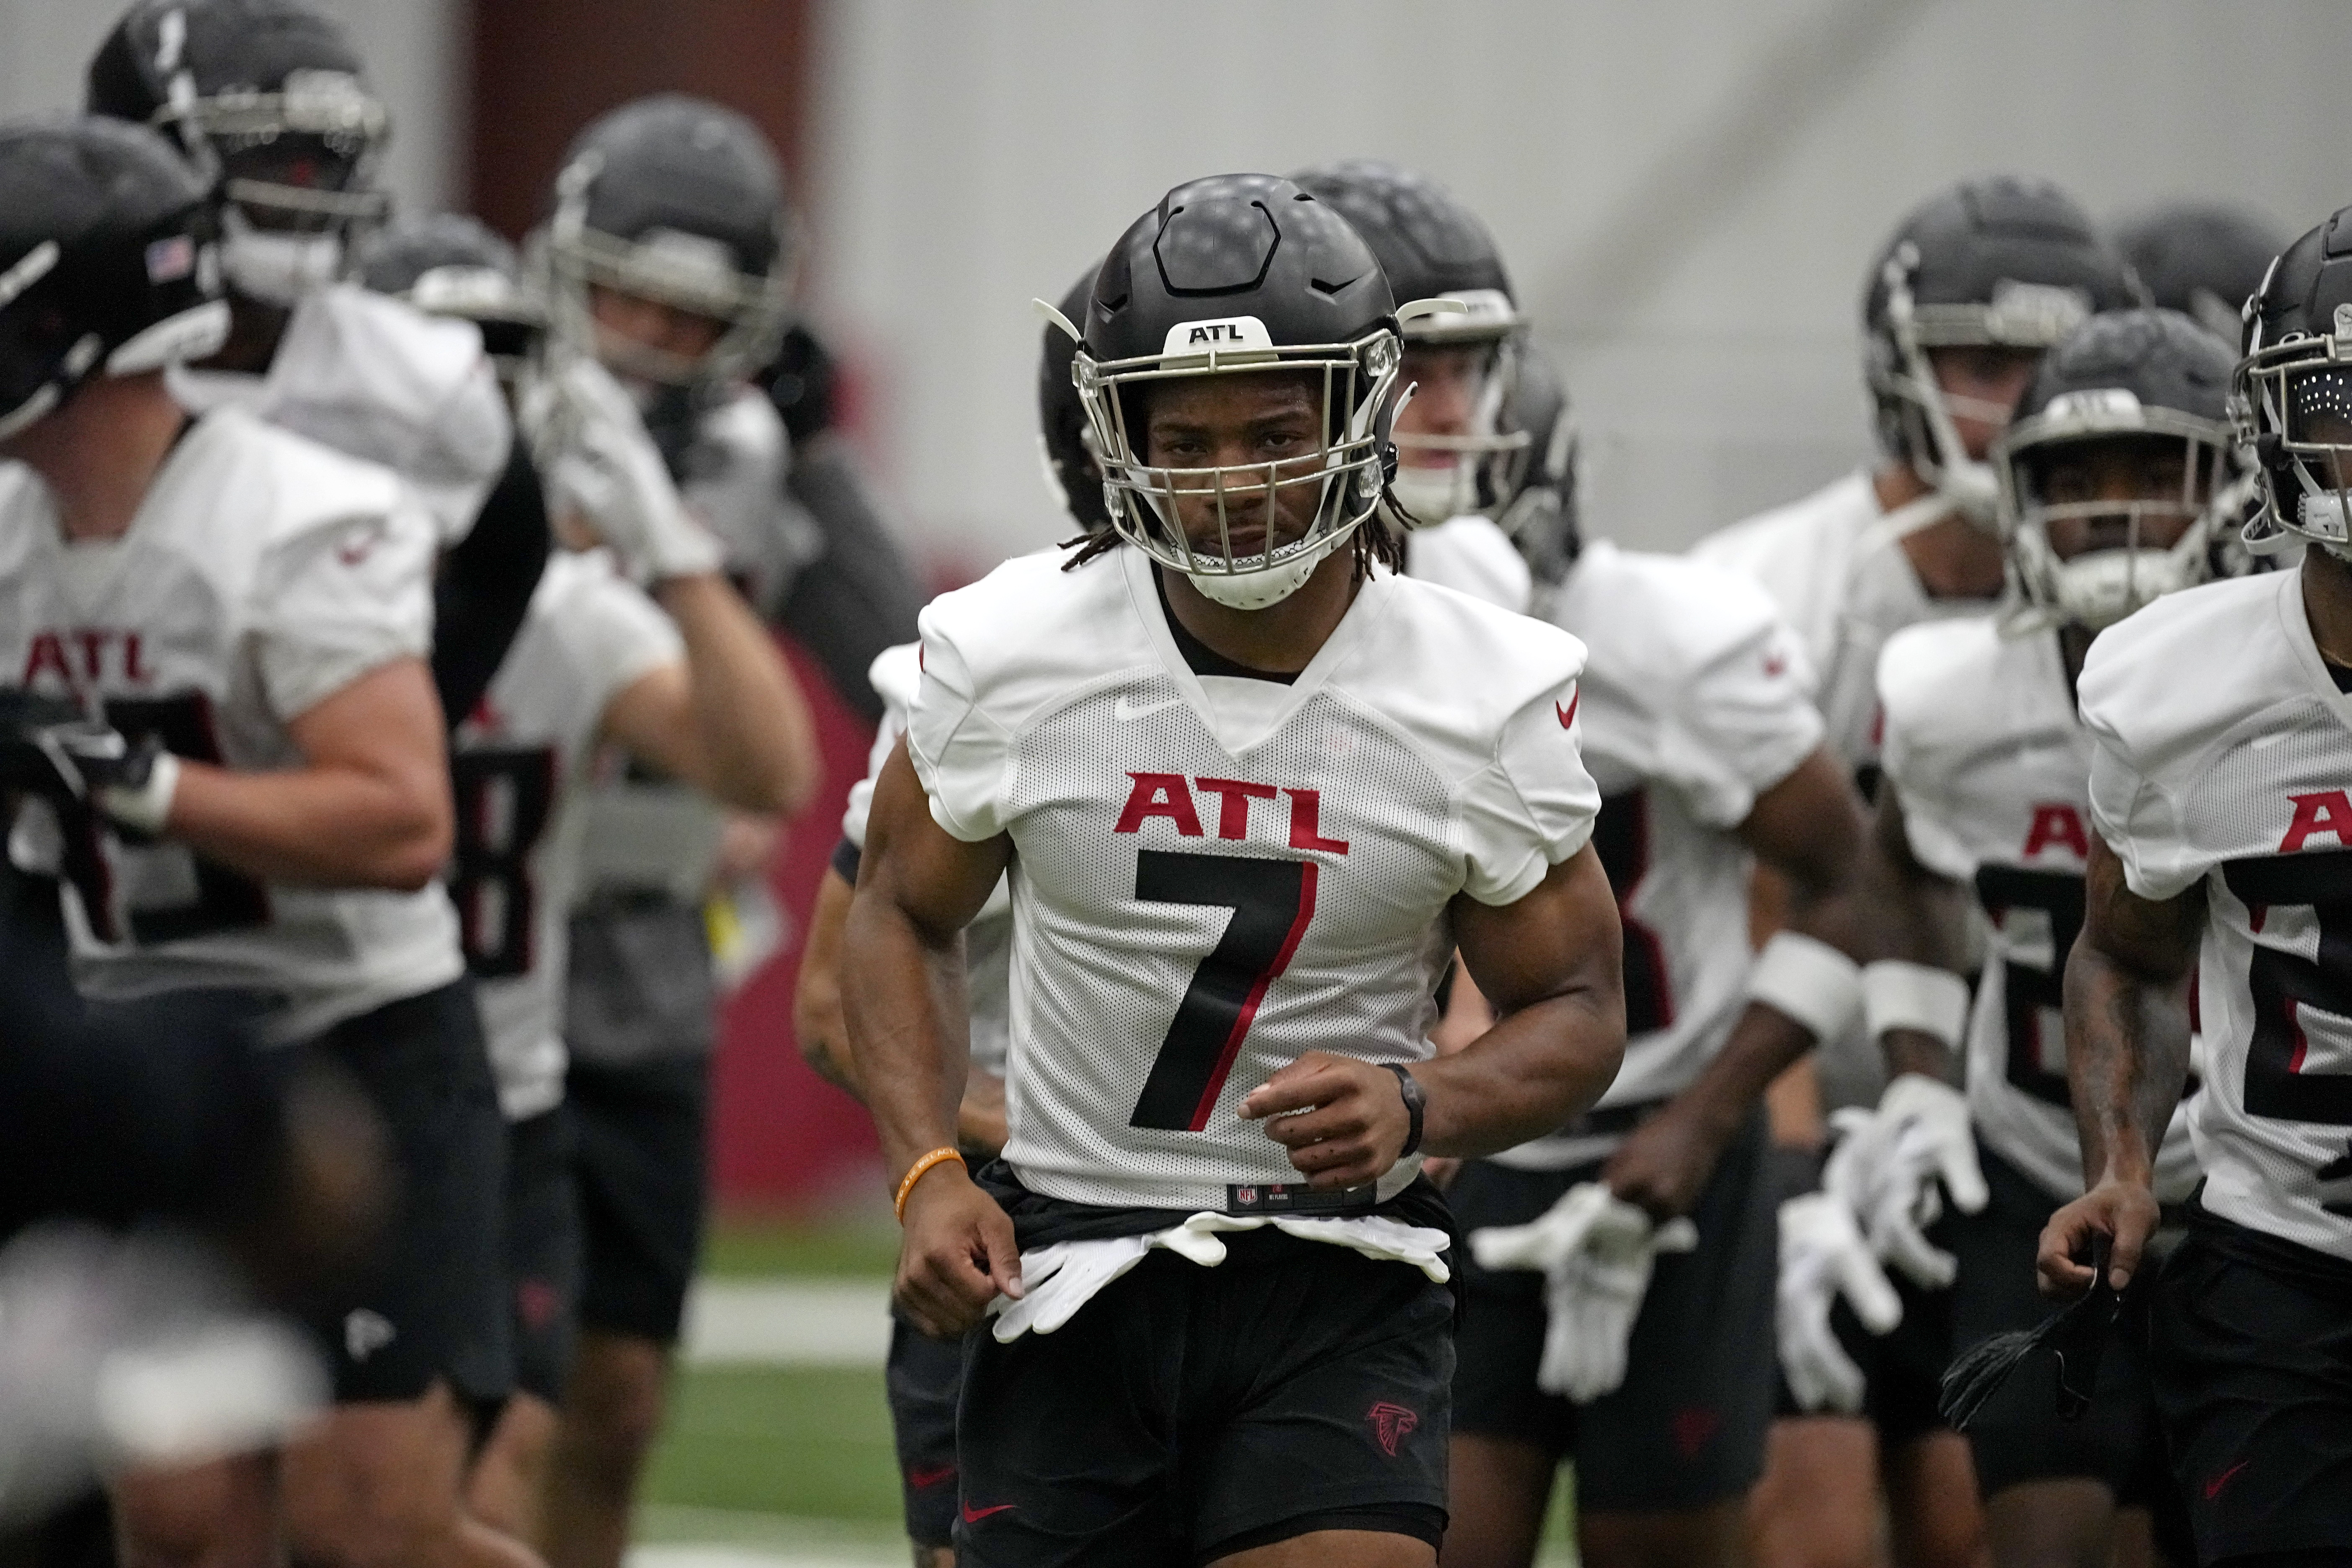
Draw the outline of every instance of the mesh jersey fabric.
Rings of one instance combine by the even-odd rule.
[[[504,1111],[510,1122],[537,1115],[561,1102],[566,1062],[562,1018],[571,907],[577,886],[583,816],[581,789],[593,769],[604,715],[611,702],[644,675],[684,658],[682,639],[666,614],[597,553],[560,552],[550,559],[520,631],[480,705],[457,730],[453,770],[458,818],[457,848],[449,879]]]
[[[1315,1048],[1389,1063],[1426,1058],[1434,985],[1453,943],[1446,907],[1457,894],[1498,906],[1517,901],[1589,840],[1599,797],[1578,756],[1576,708],[1583,647],[1566,633],[1432,585],[1376,573],[1294,686],[1193,675],[1175,653],[1146,557],[1126,549],[1067,574],[1051,554],[1023,557],[932,605],[922,616],[923,679],[909,717],[908,751],[940,826],[967,842],[1008,834],[1015,853],[1006,1160],[1029,1189],[1079,1204],[1223,1208],[1231,1186],[1286,1184],[1297,1176],[1281,1147],[1235,1114],[1241,1100],[1279,1067]],[[1383,1197],[1412,1179],[1417,1159],[1382,1178]]]
[[[2207,1180],[2200,1200],[2210,1211],[2239,1225],[2340,1258],[2352,1258],[2352,699],[2336,689],[2315,645],[2302,603],[2300,573],[2278,573],[2213,584],[2162,598],[2100,636],[2078,682],[2083,720],[2094,741],[2090,798],[2095,829],[2118,856],[2132,892],[2167,900],[2201,884],[2207,903],[2198,991],[2209,1075],[2190,1110],[2190,1128]]]
[[[1890,639],[1879,668],[1885,780],[1900,793],[1908,842],[1920,865],[1967,888],[1983,918],[1990,948],[1971,1007],[1966,1040],[1966,1089],[1972,1119],[1984,1142],[2058,1203],[2082,1193],[2080,1144],[2068,1086],[2061,989],[2064,960],[2082,924],[2088,847],[2091,742],[2078,721],[2055,632],[2005,637],[1991,616],[1917,625]],[[2157,1186],[2164,1202],[2183,1201],[2200,1178],[2184,1106],[2173,1118],[2158,1155]]]

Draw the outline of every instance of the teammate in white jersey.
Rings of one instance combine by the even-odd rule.
[[[473,1403],[504,1394],[509,1359],[495,1250],[500,1146],[495,1099],[447,900],[433,879],[452,838],[441,721],[424,659],[428,636],[432,521],[394,477],[226,409],[191,421],[164,386],[164,365],[216,345],[224,327],[202,190],[169,146],[149,131],[92,120],[18,130],[0,148],[0,263],[12,363],[0,488],[0,650],[26,689],[75,698],[104,725],[58,742],[59,771],[72,787],[50,815],[77,968],[88,994],[102,999],[191,987],[234,988],[250,997],[266,1037],[340,1068],[371,1100],[404,1175],[398,1222],[363,1280],[317,1315],[341,1404],[287,1449],[276,1467],[289,1547],[302,1557],[389,1555],[434,1563],[505,1559],[461,1524],[455,1485]],[[269,1552],[266,1466],[126,1478],[119,1495],[128,1563],[195,1551]]]
[[[2085,1258],[2096,1233],[2112,1237],[2107,1282],[2120,1290],[2139,1272],[2159,1216],[2159,1151],[2189,1068],[2191,982],[2204,1046],[2203,1083],[2188,1113],[2205,1182],[2191,1204],[2189,1234],[2155,1279],[2150,1355],[2156,1405],[2202,1563],[2342,1564],[2352,1560],[2347,1510],[2352,1489],[2352,1003],[2342,931],[2352,893],[2352,742],[2345,694],[2352,688],[2352,208],[2304,235],[2278,258],[2251,306],[2231,399],[2238,429],[2261,463],[2263,500],[2246,542],[2259,551],[2305,541],[2301,569],[2168,595],[2100,636],[2078,683],[2082,718],[2093,739],[2090,849],[2084,927],[2065,977],[2066,1056],[2088,1191],[2051,1218],[2037,1260],[2045,1288],[2072,1297],[2094,1283]]]
[[[2029,1260],[2049,1214],[2082,1191],[2082,1165],[2060,1032],[2061,974],[2083,921],[2093,741],[2075,714],[2074,686],[2094,636],[2160,595],[2204,580],[2235,531],[2245,497],[2225,408],[2232,353],[2185,315],[2145,309],[2095,317],[2045,355],[1993,455],[2002,483],[2001,521],[2020,595],[1999,615],[1912,626],[1890,640],[1879,667],[1885,771],[1877,804],[1878,921],[1901,955],[1873,966],[1865,984],[1889,1060],[1907,1065],[1889,1096],[1916,1104],[1916,1124],[1902,1148],[1870,1148],[1853,1166],[1864,1230],[1942,1271],[1954,1268],[1953,1350],[1960,1353],[1997,1333],[2033,1328],[2048,1311],[2032,1289]],[[2135,1338],[2125,1335],[2104,1360],[2090,1419],[2062,1424],[2043,1380],[2017,1376],[1969,1422],[1969,1433],[1996,1568],[2058,1561],[2106,1563],[2119,1509],[2168,1504],[2171,1491]],[[1911,1222],[1951,1139],[1979,1165],[1990,1203],[1950,1226],[1950,1253],[1936,1258]],[[2185,1115],[2175,1115],[2158,1155],[2156,1191],[2168,1205],[2185,1201],[2199,1176]],[[1970,906],[1979,911],[1992,948],[1970,1005],[1968,983]],[[1965,1101],[1945,1086],[1965,1034]]]
[[[1524,321],[1496,244],[1483,223],[1447,191],[1417,174],[1375,160],[1346,160],[1297,172],[1293,180],[1344,216],[1375,254],[1399,301],[1443,300],[1454,309],[1413,316],[1401,324],[1404,351],[1399,381],[1410,390],[1393,425],[1399,461],[1392,489],[1404,513],[1390,520],[1404,531],[1406,573],[1519,612],[1528,609],[1532,587],[1525,564],[1492,518],[1515,490],[1514,479],[1528,458],[1529,436],[1502,417],[1517,356],[1525,352]]]
[[[1864,287],[1864,377],[1874,403],[1881,461],[1792,504],[1748,518],[1700,542],[1694,554],[1761,581],[1804,643],[1831,744],[1871,794],[1877,765],[1874,674],[1880,649],[1895,630],[1926,618],[1984,613],[2003,586],[2002,553],[1992,525],[1997,488],[1985,457],[2042,351],[2090,313],[2134,302],[2127,275],[2074,201],[2042,181],[1996,177],[1965,181],[1933,196],[1907,216],[1874,259]],[[1970,1562],[1979,1531],[1959,1439],[1941,1431],[1934,1399],[1944,1356],[1935,1307],[1913,1299],[1894,1336],[1848,1336],[1871,1374],[1866,1423],[1787,1404],[1755,1507],[1759,1559],[1768,1565],[1864,1563],[1876,1555],[1882,1470],[1904,1559],[1936,1568]],[[1824,1109],[1874,1104],[1885,1075],[1859,1031],[1826,1045],[1773,1093],[1774,1136],[1790,1166],[1818,1162]],[[1779,897],[1769,873],[1758,877],[1759,914],[1768,921]]]
[[[1588,840],[1597,796],[1575,753],[1578,644],[1561,632],[1381,569],[1393,543],[1373,531],[1398,350],[1388,289],[1370,251],[1337,215],[1283,179],[1234,174],[1180,185],[1121,237],[1098,273],[1076,362],[1116,532],[1064,562],[1026,556],[924,613],[923,685],[876,793],[843,961],[852,1043],[908,1224],[896,1296],[919,1328],[947,1334],[997,1319],[970,1339],[960,1415],[960,1563],[1433,1562],[1444,1522],[1444,1454],[1451,1351],[1442,1200],[1416,1176],[1422,1152],[1483,1153],[1558,1123],[1603,1089],[1622,1049],[1614,910]],[[965,1063],[960,1007],[929,981],[1016,854],[1006,1156],[973,1180],[951,1142]],[[1460,1056],[1430,1060],[1431,990],[1455,944],[1507,1020]]]

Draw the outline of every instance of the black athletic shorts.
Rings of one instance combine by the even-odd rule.
[[[902,1321],[895,1320],[886,1369],[886,1386],[900,1475],[907,1533],[913,1543],[942,1549],[951,1545],[958,1510],[956,1415],[964,1350],[962,1340],[942,1341],[929,1338]]]
[[[616,1068],[572,1059],[565,1090],[575,1142],[573,1166],[582,1247],[579,1326],[675,1344],[680,1330],[685,1299],[700,1251],[708,1197],[707,1156],[709,1060],[696,1056],[659,1058]]]
[[[2230,1223],[2192,1205],[2189,1234],[2163,1267],[2153,1290],[2151,1347],[2155,1399],[2202,1563],[2242,1556],[2352,1545],[2352,1264]]]
[[[384,1243],[355,1284],[304,1315],[328,1356],[337,1402],[413,1400],[443,1376],[461,1396],[478,1405],[504,1398],[513,1386],[513,1352],[504,1248],[506,1137],[470,981],[462,980],[340,1023],[312,1040],[288,1048],[287,1065],[302,1056],[331,1064],[357,1087],[379,1117],[394,1167],[395,1211]]]
[[[1524,1442],[1576,1465],[1579,1509],[1593,1512],[1692,1510],[1744,1494],[1760,1477],[1778,1371],[1773,1314],[1778,1230],[1772,1188],[1763,1175],[1764,1121],[1759,1113],[1732,1140],[1691,1215],[1699,1235],[1695,1252],[1660,1257],[1632,1334],[1624,1384],[1584,1406],[1538,1389],[1536,1380],[1548,1323],[1543,1275],[1532,1270],[1486,1271],[1465,1258],[1464,1319],[1454,1390],[1455,1432]],[[1575,1185],[1598,1176],[1598,1164],[1558,1172],[1523,1172],[1480,1160],[1465,1165],[1448,1194],[1463,1231],[1531,1222]]]
[[[2051,1377],[2038,1373],[2015,1374],[1988,1401],[1968,1430],[1980,1494],[1989,1498],[2017,1483],[2079,1478],[2104,1481],[2122,1506],[2158,1507],[2171,1489],[2149,1384],[2146,1348],[2147,1291],[2157,1270],[2143,1268],[2126,1298],[2124,1315],[2103,1353],[2091,1410],[2078,1422],[2059,1420]],[[1960,1267],[1952,1295],[1954,1352],[1962,1352],[1997,1333],[2034,1328],[2060,1308],[2039,1292],[2034,1263],[2041,1231],[2060,1203],[1980,1142],[1978,1153],[1990,1192],[1987,1207],[1975,1215],[1956,1215],[1948,1237]]]
[[[1409,1264],[1372,1259],[1340,1246],[1297,1239],[1271,1228],[1229,1235],[1227,1260],[1210,1268],[1157,1249],[1087,1303],[1061,1329],[999,1343],[984,1327],[969,1336],[958,1418],[961,1504],[955,1542],[960,1568],[1184,1567],[1316,1531],[1347,1529],[1408,1534],[1437,1545],[1445,1525],[1454,1294]]]
[[[580,1230],[573,1192],[571,1125],[567,1108],[560,1106],[509,1126],[506,1241],[518,1389],[552,1404],[560,1403],[570,1362],[580,1277]]]

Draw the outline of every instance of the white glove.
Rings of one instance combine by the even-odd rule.
[[[522,399],[521,418],[541,474],[551,515],[575,514],[609,546],[629,575],[644,583],[718,572],[724,559],[720,543],[688,511],[634,401],[604,366],[593,358],[578,357],[533,381]]]
[[[1628,1342],[1659,1252],[1686,1252],[1696,1247],[1696,1227],[1685,1217],[1655,1227],[1644,1210],[1618,1199],[1603,1183],[1589,1182],[1571,1189],[1542,1216],[1524,1226],[1483,1228],[1467,1238],[1475,1259],[1486,1269],[1532,1269],[1545,1272],[1549,1322],[1537,1384],[1544,1390],[1585,1404],[1619,1387],[1625,1377]]]
[[[1217,1233],[1255,1229],[1269,1222],[1264,1218],[1203,1212],[1160,1232],[1103,1239],[1055,1243],[1023,1254],[1020,1265],[1024,1293],[1017,1300],[999,1295],[987,1310],[996,1317],[992,1333],[1000,1342],[1010,1342],[1025,1332],[1050,1333],[1062,1326],[1099,1292],[1138,1265],[1154,1247],[1165,1247],[1203,1268],[1223,1263],[1228,1251]]]
[[[1925,1289],[1943,1289],[1957,1274],[1957,1258],[1927,1242],[1924,1231],[1940,1216],[1945,1192],[1963,1214],[1982,1210],[1990,1194],[1979,1162],[1967,1101],[1959,1090],[1923,1075],[1906,1072],[1889,1084],[1874,1113],[1840,1111],[1832,1119],[1847,1134],[1832,1157],[1823,1184],[1838,1193],[1859,1219],[1874,1252]]]
[[[1834,1299],[1843,1294],[1865,1329],[1875,1335],[1890,1331],[1902,1319],[1901,1302],[1842,1199],[1832,1192],[1817,1192],[1789,1199],[1780,1206],[1776,1326],[1781,1364],[1790,1389],[1801,1408],[1860,1412],[1865,1391],[1864,1374],[1843,1350],[1830,1325]]]

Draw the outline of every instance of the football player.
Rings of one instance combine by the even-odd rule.
[[[1416,316],[1402,327],[1405,352],[1399,381],[1409,389],[1392,426],[1398,458],[1391,524],[1404,531],[1406,572],[1516,611],[1527,610],[1531,587],[1524,564],[1491,516],[1514,491],[1516,472],[1528,458],[1528,435],[1501,418],[1516,357],[1524,351],[1525,324],[1496,245],[1482,221],[1440,186],[1396,165],[1370,160],[1346,160],[1298,172],[1294,182],[1341,213],[1373,251],[1398,300],[1444,300],[1459,309]]]
[[[1963,182],[1933,196],[1907,216],[1873,262],[1864,288],[1864,370],[1882,459],[1798,502],[1744,521],[1703,542],[1693,553],[1760,580],[1801,638],[1814,671],[1829,742],[1871,795],[1877,769],[1874,668],[1885,638],[1914,621],[1986,612],[2004,584],[2003,554],[1993,524],[1998,489],[1987,453],[2042,351],[2091,314],[2136,300],[2127,273],[2074,200],[2045,182],[1997,176]],[[1940,1427],[1935,1394],[1948,1349],[1938,1326],[1945,1309],[1917,1296],[1906,1278],[1902,1327],[1884,1338],[1849,1333],[1850,1350],[1868,1370],[1867,1422],[1790,1403],[1771,1438],[1772,1455],[1753,1504],[1760,1558],[1766,1564],[1865,1563],[1875,1558],[1880,1475],[1891,1497],[1898,1556],[1930,1567],[1970,1562],[1980,1532],[1960,1439]],[[1885,1072],[1860,1030],[1820,1050],[1773,1095],[1774,1140],[1790,1150],[1783,1182],[1801,1190],[1818,1166],[1822,1110],[1875,1105]],[[1759,874],[1759,903],[1768,913],[1780,897],[1769,873]],[[1802,1277],[1825,1281],[1836,1274],[1797,1258]]]
[[[403,1189],[389,1240],[358,1288],[315,1314],[339,1405],[284,1451],[275,1469],[288,1544],[298,1558],[436,1563],[528,1561],[530,1554],[461,1521],[457,1487],[474,1410],[507,1392],[509,1351],[496,1244],[503,1135],[451,905],[436,880],[453,835],[443,725],[425,664],[435,525],[391,471],[349,458],[227,406],[192,419],[165,384],[171,364],[215,352],[227,332],[205,189],[152,131],[94,119],[17,128],[0,140],[0,342],[7,345],[0,469],[0,653],[30,690],[75,699],[95,716],[90,731],[56,752],[67,797],[18,825],[17,846],[59,874],[78,975],[95,1003],[185,987],[231,988],[247,997],[268,1042],[346,1074],[383,1122]],[[119,1492],[126,1563],[213,1552],[257,1562],[271,1555],[267,1470],[228,1466],[126,1479]]]
[[[1543,1137],[1465,1167],[1448,1194],[1473,1243],[1455,1385],[1449,1565],[1531,1563],[1559,1464],[1575,1462],[1580,1551],[1587,1563],[1741,1561],[1742,1501],[1760,1471],[1776,1386],[1774,1190],[1764,1171],[1763,1089],[1798,1056],[1848,1028],[1860,1010],[1864,935],[1853,900],[1864,831],[1853,784],[1809,700],[1805,656],[1768,596],[1748,579],[1684,559],[1630,552],[1578,539],[1565,399],[1543,367],[1515,379],[1511,396],[1536,452],[1527,493],[1507,497],[1515,537],[1554,581],[1539,612],[1587,645],[1580,715],[1585,757],[1603,796],[1593,838],[1624,922],[1626,1066],[1595,1110]],[[1795,892],[1789,924],[1751,964],[1744,892],[1751,857],[1778,870]]]
[[[1588,841],[1598,797],[1576,754],[1579,645],[1559,631],[1393,573],[1395,543],[1376,521],[1399,351],[1394,306],[1374,258],[1339,215],[1286,180],[1250,174],[1181,184],[1123,234],[1097,277],[1076,362],[1113,529],[1064,560],[1024,556],[923,613],[923,682],[875,792],[842,964],[852,1048],[898,1186],[906,1229],[896,1300],[919,1330],[970,1337],[959,1417],[959,1563],[1432,1562],[1445,1522],[1444,1451],[1452,1351],[1443,1200],[1417,1175],[1422,1153],[1486,1153],[1559,1123],[1605,1089],[1623,1045],[1613,900]],[[954,947],[1017,853],[1004,1158],[969,1173],[952,1141],[967,1063]],[[1506,1020],[1457,1056],[1430,1060],[1433,985],[1455,944]]]
[[[2205,580],[2241,512],[2244,493],[2225,405],[2234,355],[2186,315],[2137,309],[2094,317],[2045,355],[1993,452],[2017,600],[1999,615],[1921,624],[1890,638],[1879,668],[1884,773],[1876,807],[1876,919],[1902,955],[1884,962],[1918,999],[1888,1058],[1912,1060],[1938,1082],[1965,1036],[1967,1110],[1990,1203],[1952,1223],[1954,1351],[2043,1320],[2028,1261],[2050,1213],[2082,1192],[2082,1163],[2058,1032],[2062,967],[2084,920],[2092,741],[2074,711],[2074,689],[2094,636],[2161,595]],[[2118,1506],[2145,1509],[2170,1496],[2136,1336],[2123,1335],[2105,1355],[2089,1419],[2062,1425],[2044,1381],[2016,1377],[1969,1425],[1994,1564],[2109,1562]],[[2199,1177],[2184,1114],[2174,1115],[2157,1152],[2155,1191],[2168,1205],[2184,1201]],[[1903,1222],[1935,1168],[1895,1161],[1874,1212]],[[1972,904],[1994,947],[1970,1005],[1967,984]]]
[[[2282,251],[2288,237],[2266,218],[2238,206],[2220,204],[2187,203],[2161,206],[2115,227],[2116,247],[2158,306],[2189,315],[2235,351],[2241,342],[2242,307],[2261,284],[2271,259]]]
[[[564,367],[575,412],[602,417],[616,428],[584,447],[607,454],[633,437],[638,460],[565,485],[597,496],[597,521],[616,534],[631,570],[624,576],[605,552],[561,552],[548,563],[523,626],[484,699],[457,729],[452,766],[458,827],[449,879],[509,1129],[506,1242],[515,1320],[517,1388],[474,1469],[467,1495],[476,1515],[528,1541],[544,1537],[539,1505],[568,1361],[580,1261],[564,1096],[562,994],[589,779],[602,752],[612,747],[740,811],[786,815],[804,804],[818,768],[806,707],[770,638],[722,574],[717,544],[693,524],[627,397],[593,361]],[[531,374],[540,315],[520,291],[512,251],[472,219],[436,214],[372,238],[364,275],[371,285],[481,326],[486,347],[517,384]],[[552,455],[558,471],[583,459],[577,452]]]
[[[2301,567],[2168,595],[2099,637],[2084,661],[2077,692],[2091,748],[2084,923],[2064,978],[2065,1054],[2087,1191],[2054,1214],[2041,1237],[2038,1264],[2045,1289],[2072,1297],[2095,1285],[2090,1243],[2107,1237],[2106,1285],[2122,1291],[2154,1265],[2146,1249],[2159,1221],[2163,1144],[2189,1074],[2192,1012],[2200,1022],[2205,1071],[2187,1114],[2205,1180],[2189,1205],[2188,1234],[2152,1281],[2150,1364],[2155,1404],[2202,1564],[2342,1564],[2352,1561],[2345,1509],[2352,1492],[2352,1204],[2348,1198],[2352,1007],[2344,943],[2352,753],[2345,716],[2352,672],[2352,266],[2349,208],[2295,240],[2273,263],[2253,301],[2231,391],[2235,425],[2260,464],[2261,507],[2246,535],[2257,552],[2305,542]]]
[[[763,615],[793,601],[801,572],[827,550],[827,533],[786,491],[792,450],[775,403],[751,381],[774,355],[788,321],[796,237],[775,155],[748,120],[701,100],[665,94],[620,106],[578,134],[553,182],[547,220],[526,246],[549,310],[549,399],[526,403],[558,518],[576,510],[612,543],[635,483],[613,484],[645,460],[638,423],[601,406],[614,380],[635,400],[698,528],[717,538],[722,569]],[[637,1477],[660,1424],[669,1360],[699,1246],[704,1216],[709,1060],[718,994],[703,901],[711,888],[760,889],[773,842],[772,820],[743,814],[722,819],[706,799],[677,782],[651,776],[602,787],[581,875],[585,900],[573,925],[567,1011],[568,1079],[584,1241],[580,1328],[555,1458],[547,1549],[562,1568],[616,1568],[625,1547]],[[652,571],[669,550],[694,547],[646,512],[646,547],[622,546],[624,561]],[[908,639],[910,624],[871,643],[856,667],[862,702],[865,666],[881,647]]]
[[[389,121],[340,25],[300,0],[139,0],[112,29],[88,68],[88,110],[164,128],[211,185],[233,327],[226,345],[199,367],[174,372],[174,395],[196,411],[235,401],[267,421],[400,473],[429,504],[446,553],[436,580],[433,669],[445,712],[453,723],[471,710],[522,618],[549,545],[544,514],[510,440],[510,422],[478,331],[345,281],[357,241],[388,209],[373,176]]]

